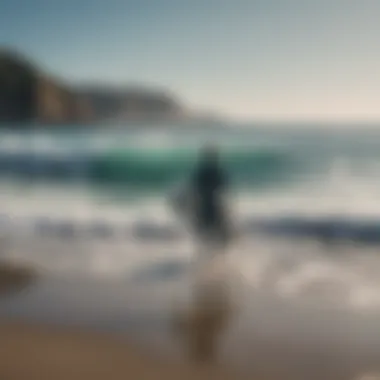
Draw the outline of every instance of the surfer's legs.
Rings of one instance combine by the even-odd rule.
[[[217,254],[224,254],[228,245],[228,236],[227,232],[223,229],[221,225],[217,224],[212,224],[208,225],[203,225],[198,231],[199,255],[203,256],[207,256]]]
[[[231,240],[231,231],[228,218],[225,211],[221,205],[213,206],[208,205],[207,207],[205,206],[197,212],[198,216],[196,219],[196,235],[200,248],[199,255],[206,256],[217,254],[224,254]]]

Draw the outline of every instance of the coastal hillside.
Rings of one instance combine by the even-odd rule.
[[[156,120],[177,118],[183,116],[183,112],[182,108],[177,100],[165,92],[139,88],[115,88],[108,86],[101,86],[89,85],[76,88],[75,92],[79,98],[87,104],[91,105],[92,116],[97,120],[133,120],[148,119]]]
[[[0,123],[14,122],[27,125],[32,122],[43,124],[64,124],[69,123],[82,124],[98,122],[106,120],[163,120],[183,117],[183,111],[178,101],[164,91],[157,91],[144,88],[140,89],[124,87],[116,89],[109,86],[97,86],[93,85],[79,86],[69,85],[47,74],[19,53],[7,50],[0,50]]]

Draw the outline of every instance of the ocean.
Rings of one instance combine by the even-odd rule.
[[[295,215],[323,216],[327,214],[343,217],[363,217],[376,216],[380,210],[377,205],[380,132],[343,130],[328,131],[324,128],[254,127],[249,128],[185,127],[172,127],[81,130],[71,128],[61,131],[8,132],[0,132],[0,181],[2,188],[2,213],[15,218],[21,216],[30,218],[55,216],[75,222],[76,214],[81,210],[95,214],[102,208],[99,216],[103,218],[115,213],[128,219],[132,217],[131,210],[136,207],[146,209],[146,218],[154,220],[167,217],[169,212],[165,200],[170,189],[189,175],[197,157],[197,151],[206,141],[220,145],[222,160],[230,178],[231,192],[239,219],[260,217],[269,214],[273,216]]]
[[[231,183],[229,205],[238,236],[228,255],[234,286],[245,309],[242,326],[234,336],[236,346],[252,327],[263,334],[326,344],[332,347],[335,342],[362,348],[364,344],[380,346],[378,319],[380,306],[380,129],[315,126],[256,126],[180,125],[172,126],[77,129],[73,126],[64,130],[38,129],[32,132],[4,130],[0,134],[0,222],[5,244],[0,253],[1,257],[33,265],[48,279],[17,298],[0,303],[0,315],[24,316],[67,323],[83,323],[120,330],[126,329],[126,317],[131,332],[143,323],[145,331],[162,331],[172,302],[185,299],[193,263],[197,261],[194,240],[186,227],[169,206],[167,194],[190,174],[200,147],[207,142],[217,143]]]
[[[75,232],[96,239],[118,235],[127,241],[135,232],[143,241],[156,240],[171,242],[181,238],[181,223],[168,205],[168,197],[174,186],[188,177],[197,158],[198,149],[205,143],[212,142],[220,146],[222,162],[226,169],[230,180],[230,206],[236,226],[244,236],[255,235],[259,232],[298,239],[310,237],[319,239],[327,234],[332,238],[345,237],[366,243],[376,243],[376,236],[380,229],[379,176],[380,172],[380,133],[375,130],[328,129],[322,126],[291,128],[287,126],[247,127],[199,126],[137,127],[86,130],[71,128],[50,131],[46,128],[29,132],[0,131],[0,185],[1,190],[0,221],[19,232],[57,234]]]

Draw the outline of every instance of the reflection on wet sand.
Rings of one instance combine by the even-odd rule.
[[[174,329],[181,345],[185,350],[190,359],[199,362],[211,362],[216,360],[220,343],[224,333],[229,325],[233,312],[231,297],[227,275],[228,270],[223,260],[213,259],[204,266],[195,278],[192,294],[189,304],[185,310],[180,310],[174,317]]]

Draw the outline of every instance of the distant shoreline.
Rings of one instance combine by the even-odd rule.
[[[131,86],[126,84],[116,89],[112,86],[80,85],[75,86],[46,73],[39,67],[22,54],[11,50],[0,49],[0,89],[2,104],[0,111],[0,122],[26,125],[33,121],[50,126],[66,124],[90,125],[110,119],[121,120],[180,120],[187,117],[188,112],[178,99],[171,92],[164,88],[158,90],[148,86]]]

